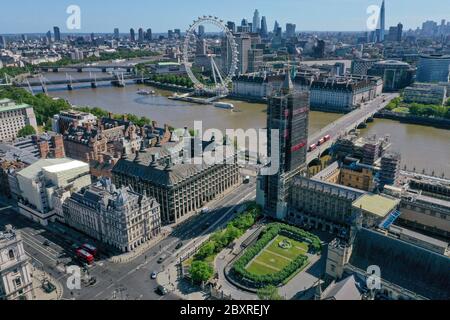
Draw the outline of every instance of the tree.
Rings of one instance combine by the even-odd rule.
[[[259,299],[262,300],[276,301],[277,300],[283,300],[283,298],[279,293],[278,288],[272,285],[265,287],[258,290],[257,293]]]
[[[197,260],[201,260],[213,255],[214,254],[216,249],[216,245],[214,241],[208,241],[207,243],[200,248],[196,256]]]
[[[447,110],[447,111],[445,115],[446,118],[450,119],[450,106]]]
[[[24,137],[36,134],[36,131],[34,127],[30,125],[27,125],[21,129],[18,133],[18,137]]]
[[[212,267],[209,263],[202,261],[194,261],[191,265],[189,273],[193,281],[197,283],[200,283],[208,281],[212,276],[214,272],[214,271]]]
[[[225,240],[225,243],[228,245],[241,236],[243,232],[239,229],[231,224],[229,224],[226,229],[224,236]]]

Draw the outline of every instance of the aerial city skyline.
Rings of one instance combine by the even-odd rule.
[[[11,18],[14,4],[6,3],[6,19],[0,22],[0,55],[0,300],[43,300],[108,301],[151,301],[144,307],[162,311],[168,319],[234,316],[238,315],[277,318],[290,307],[305,308],[304,301],[314,300],[319,308],[322,301],[395,301],[450,300],[450,17],[446,5],[429,0],[425,8],[413,1],[293,1],[211,4],[220,14],[193,14],[206,8],[204,1],[187,5],[177,1],[165,5],[140,1],[119,4],[79,0],[78,5],[43,1],[34,14],[47,13],[36,25],[27,19],[32,3],[21,18]],[[155,19],[141,19],[149,7]],[[49,19],[64,6],[61,19]],[[315,28],[325,18],[330,20],[323,27]],[[119,12],[126,13],[121,21],[115,17]],[[342,24],[354,12],[358,16]]]
[[[66,9],[71,4],[62,2],[57,4],[47,1],[41,1],[38,8],[34,2],[27,4],[33,11],[24,12],[23,21],[19,26],[15,26],[13,17],[4,17],[0,23],[0,34],[29,33],[45,33],[46,25],[59,25],[64,33],[78,32],[85,33],[109,33],[115,26],[125,30],[134,24],[149,25],[157,33],[163,33],[170,28],[180,28],[184,31],[187,25],[192,22],[192,17],[204,14],[218,15],[223,19],[240,21],[242,12],[253,13],[255,6],[245,3],[231,1],[224,4],[215,4],[208,3],[209,10],[198,12],[194,6],[188,6],[184,4],[177,4],[185,10],[173,12],[173,21],[180,21],[174,25],[161,17],[165,8],[158,3],[154,4],[138,1],[133,5],[118,4],[112,7],[105,7],[99,4],[81,0],[77,4],[81,9],[83,22],[81,30],[68,30],[65,25],[67,16]],[[301,31],[366,31],[367,8],[372,5],[381,6],[381,1],[352,1],[346,6],[346,10],[336,10],[340,6],[333,1],[328,0],[313,4],[308,1],[284,0],[275,8],[271,8],[269,3],[262,3],[258,6],[260,14],[267,17],[269,24],[273,24],[276,19],[283,24],[290,22],[295,23]],[[386,24],[396,24],[400,21],[405,21],[405,30],[419,28],[429,15],[437,17],[435,21],[440,21],[446,17],[440,9],[443,4],[438,0],[432,0],[425,3],[418,0],[414,0],[406,7],[399,1],[387,1],[386,5],[391,13],[387,18]],[[135,14],[129,15],[133,20],[127,16],[121,16],[120,12],[122,5]],[[4,3],[5,10],[17,10],[15,3]],[[100,24],[96,23],[98,15],[106,16],[107,20]],[[27,15],[31,13],[40,13],[42,19],[37,20]],[[151,6],[150,12],[142,9]],[[237,4],[240,10],[234,10]],[[340,12],[336,17],[334,12]],[[26,29],[28,24],[31,30]],[[109,28],[104,28],[107,23]],[[201,2],[197,6],[202,7]]]

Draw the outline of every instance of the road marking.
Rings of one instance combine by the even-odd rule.
[[[48,255],[50,253],[48,252],[44,252],[40,249],[36,247],[35,246],[32,242],[29,242],[29,240],[25,238],[23,238],[24,243],[26,244],[36,251],[40,252],[43,255],[52,261],[54,261],[56,264],[57,260],[53,257]]]
[[[34,238],[32,235],[27,232],[23,230],[21,230],[21,233],[24,237],[30,239],[28,240],[34,243],[41,248],[51,254],[58,255],[59,255],[60,252],[57,251],[50,247],[43,246],[42,244],[38,242],[38,239]],[[63,248],[59,248],[62,250],[63,250]]]

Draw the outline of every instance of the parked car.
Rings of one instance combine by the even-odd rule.
[[[157,273],[156,272],[152,272],[150,277],[152,278],[150,279],[154,279],[153,280],[157,278]]]
[[[168,295],[168,291],[165,287],[161,286],[158,286],[156,290],[156,292],[162,296],[166,295],[167,293]]]

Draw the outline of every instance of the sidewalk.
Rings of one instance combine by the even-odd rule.
[[[63,286],[60,281],[57,280],[45,272],[38,269],[33,269],[32,272],[33,292],[33,296],[34,300],[46,301],[51,300],[61,300],[63,293]],[[48,281],[56,287],[56,290],[50,293],[46,293],[42,287],[44,280]]]
[[[203,292],[199,287],[191,285],[187,280],[183,279],[179,280],[178,272],[178,268],[175,264],[171,264],[166,271],[159,273],[157,277],[157,281],[158,285],[164,286],[166,288],[172,293],[184,300],[201,301],[206,299],[209,296]]]
[[[242,243],[246,241],[256,232],[261,228],[261,225],[257,224],[246,232],[246,233],[235,242],[233,249],[225,249],[218,254],[214,262],[215,268],[218,274],[218,279],[217,283],[218,285],[217,290],[222,291],[225,295],[229,295],[235,300],[259,300],[256,294],[242,290],[237,287],[228,281],[225,276],[225,269],[233,259],[242,252]]]

